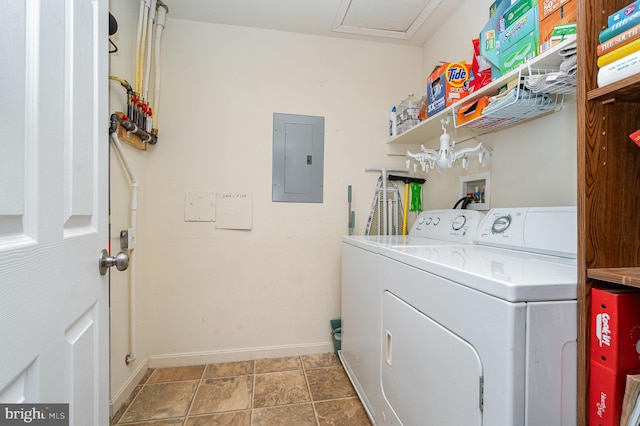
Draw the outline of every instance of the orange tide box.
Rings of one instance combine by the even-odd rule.
[[[468,90],[470,75],[470,65],[463,62],[457,63],[445,63],[435,69],[427,80],[427,116],[433,115],[470,94]]]
[[[619,372],[640,368],[640,292],[629,289],[606,289],[592,288],[591,299],[590,361],[603,365],[613,372]]]

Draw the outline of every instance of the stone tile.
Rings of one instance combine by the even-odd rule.
[[[205,365],[200,365],[198,366],[177,367],[165,368],[159,368],[155,370],[146,383],[156,383],[169,382],[193,380],[200,380],[205,369]]]
[[[188,381],[184,382],[179,382],[144,385],[138,395],[124,414],[119,424],[182,417],[186,415],[198,384],[198,381]]]
[[[205,379],[213,378],[237,376],[250,375],[254,373],[254,361],[240,361],[238,362],[232,362],[211,364],[207,365],[203,377]]]
[[[122,423],[118,423],[119,426],[182,426],[185,418],[176,418],[174,419],[170,419],[158,421],[145,422],[141,423],[135,422],[137,423],[128,423],[124,424]]]
[[[117,412],[113,416],[110,420],[110,424],[113,425],[117,424],[120,419],[142,388],[142,385],[137,385],[134,389],[131,394],[130,394]]]
[[[335,367],[342,366],[337,356],[333,353],[325,353],[321,354],[307,355],[301,356],[302,362],[305,369],[309,369],[329,367]]]
[[[334,368],[323,368],[308,370],[305,371],[313,402],[314,401],[352,397],[357,396],[347,375],[342,367],[336,367]]]
[[[255,375],[254,394],[254,399],[253,408],[291,404],[296,404],[311,401],[304,375],[301,370],[288,371]]]
[[[289,357],[255,360],[255,374],[264,373],[284,371],[302,369],[300,357],[297,356],[293,357]]]
[[[193,417],[189,417],[185,423],[185,426],[251,426],[251,411],[237,411],[235,412],[222,413]]]
[[[193,404],[190,411],[190,415],[206,414],[251,409],[252,376],[236,376],[202,380],[198,389]]]
[[[252,426],[317,426],[315,415],[312,405],[308,403],[306,404],[291,405],[276,407],[263,408],[253,409],[253,415]]]
[[[318,416],[318,421],[320,426],[328,425],[335,426],[371,426],[371,423],[359,399],[357,398],[351,398],[347,399],[342,399],[318,402],[314,403],[315,409]]]

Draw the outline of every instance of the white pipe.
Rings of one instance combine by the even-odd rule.
[[[140,0],[140,5],[138,25],[137,32],[136,42],[135,65],[135,77],[133,90],[137,92],[139,89],[139,65],[140,47],[142,36],[143,20],[144,10],[145,4],[147,0]]]
[[[146,103],[149,99],[148,95],[149,89],[148,90],[150,74],[152,46],[154,40],[153,35],[153,30],[155,21],[157,4],[157,0],[151,0],[151,5],[147,22],[146,45],[144,64],[144,75],[142,85],[143,89],[142,94]]]
[[[142,16],[142,32],[140,42],[140,47],[138,51],[136,66],[136,74],[138,77],[138,86],[136,90],[142,97],[143,85],[144,59],[145,55],[145,51],[147,32],[147,26],[149,11],[149,0],[141,0],[144,1],[144,8]]]
[[[155,72],[154,76],[155,84],[155,88],[153,94],[153,102],[152,117],[154,121],[154,124],[157,128],[160,85],[160,55],[161,51],[160,46],[162,34],[165,27],[166,16],[168,12],[168,7],[159,2],[158,9],[158,13],[156,21],[155,48],[154,58],[155,64]]]
[[[127,365],[136,359],[137,340],[136,335],[137,314],[136,307],[136,269],[135,246],[129,249],[129,267],[130,307],[130,353],[126,356],[125,361]],[[137,219],[138,190],[139,184],[125,156],[120,142],[117,136],[117,132],[111,132],[111,141],[122,164],[130,180],[131,187],[130,222],[130,229],[135,238],[136,233]]]

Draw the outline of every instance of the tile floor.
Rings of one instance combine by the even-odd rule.
[[[112,419],[111,425],[163,426],[174,425],[195,426],[248,426],[271,425],[275,426],[338,425],[350,426],[371,425],[365,412],[338,358],[332,353],[322,354],[172,368],[150,369],[135,390],[127,403]]]

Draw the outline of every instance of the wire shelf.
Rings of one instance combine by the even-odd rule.
[[[576,90],[576,78],[575,73],[568,73],[560,70],[534,69],[524,67],[518,74],[515,86],[506,92],[489,98],[488,105],[484,107],[478,117],[470,120],[461,122],[458,113],[463,106],[453,111],[454,123],[454,128],[466,128],[471,129],[494,130],[510,126],[516,123],[547,113],[560,110],[564,101],[565,94],[574,94]]]

